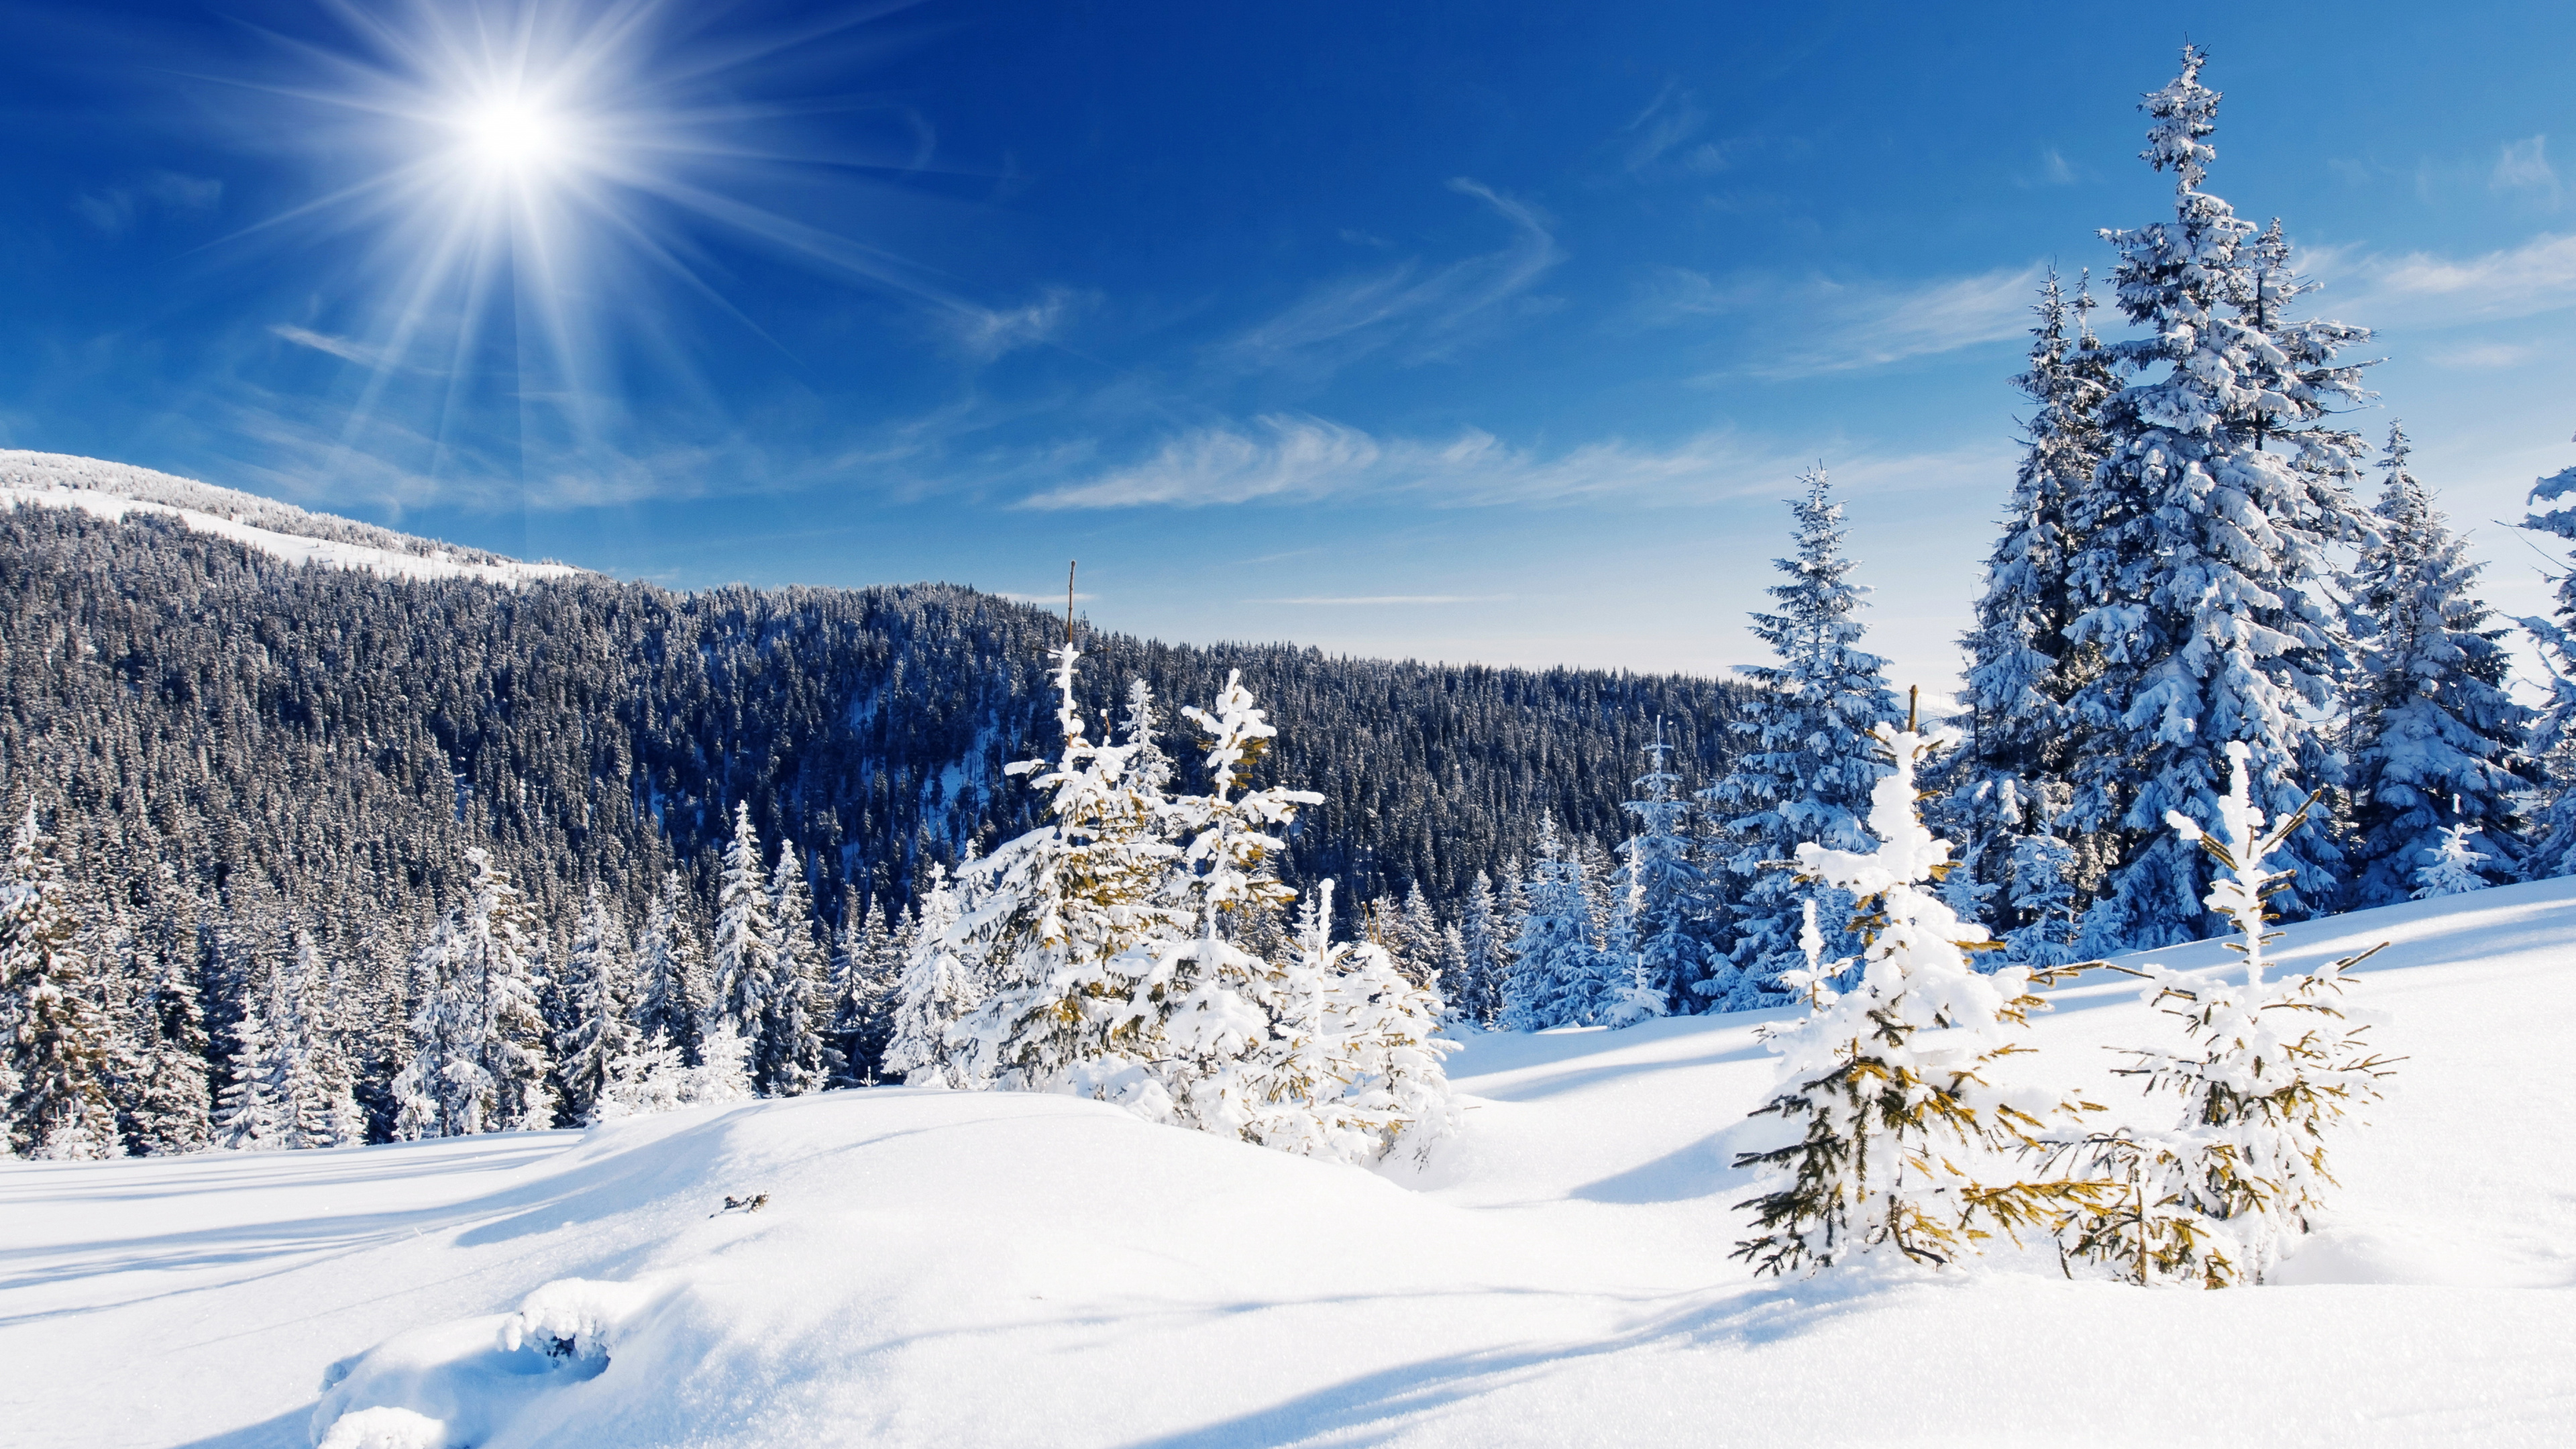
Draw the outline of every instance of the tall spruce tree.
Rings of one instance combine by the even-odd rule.
[[[761,1096],[796,1096],[823,1089],[836,1074],[837,1053],[827,1045],[824,1034],[832,1022],[832,988],[816,938],[811,896],[802,855],[792,841],[784,841],[769,887],[774,987],[765,996],[754,1041],[753,1080]]]
[[[1453,988],[1447,987],[1449,1009],[1456,1019],[1476,1026],[1492,1027],[1503,1011],[1505,988],[1511,969],[1509,918],[1487,873],[1479,870],[1471,886],[1458,930],[1464,959],[1463,979]]]
[[[687,887],[677,871],[667,871],[649,906],[644,933],[636,949],[634,1026],[646,1038],[658,1038],[693,1061],[697,1049],[701,1016],[707,1008],[704,953],[691,911]]]
[[[1777,866],[1805,842],[1845,851],[1865,848],[1870,791],[1886,769],[1871,730],[1898,717],[1898,706],[1884,678],[1884,660],[1857,647],[1865,631],[1857,616],[1867,591],[1849,579],[1855,563],[1844,555],[1843,509],[1831,496],[1826,473],[1821,468],[1804,476],[1806,495],[1793,501],[1795,556],[1775,561],[1789,581],[1769,588],[1779,612],[1754,614],[1754,630],[1779,662],[1745,671],[1762,687],[1735,728],[1750,740],[1728,776],[1702,793],[1723,837],[1718,862],[1732,887],[1730,964],[1698,987],[1718,1010],[1738,1010],[1783,1003],[1781,976],[1805,964],[1798,939],[1810,899],[1828,925],[1835,956],[1853,955],[1858,944],[1837,924],[1851,919],[1850,901],[1833,886],[1805,884]]]
[[[2374,534],[2350,493],[2352,436],[2325,423],[2329,407],[2367,396],[2337,353],[2368,334],[2342,324],[2285,320],[2299,287],[2274,244],[2248,245],[2256,230],[2203,187],[2219,95],[2199,82],[2204,53],[2186,46],[2181,74],[2143,103],[2153,120],[2143,160],[2176,176],[2175,219],[2105,236],[2122,255],[2116,274],[2120,310],[2144,335],[2106,349],[2129,382],[2102,406],[2105,460],[2069,512],[2076,544],[2066,570],[2077,600],[2067,642],[2100,662],[2069,700],[2080,737],[2062,829],[2100,843],[2111,870],[2086,918],[2085,950],[2101,952],[2172,943],[2208,934],[2206,857],[2162,827],[2168,811],[2206,811],[2219,793],[2220,747],[2233,740],[2248,745],[2258,800],[2286,819],[2305,797],[2293,780],[2340,778],[2325,729],[2347,653],[2332,597],[2327,546]],[[2288,845],[2282,908],[2301,915],[2332,901],[2338,852],[2325,821],[2310,821]]]
[[[2491,857],[2496,878],[2509,878],[2517,848],[2518,798],[2530,788],[2520,751],[2534,714],[2505,689],[2510,666],[2502,627],[2487,628],[2491,613],[2474,591],[2483,566],[2468,559],[2466,540],[2451,532],[2431,493],[2408,470],[2408,439],[2393,423],[2383,459],[2385,484],[2377,509],[2382,537],[2360,559],[2352,599],[2362,664],[2350,701],[2354,905],[2373,906],[2407,899],[2455,830],[2465,830],[2465,848]]]
[[[1526,908],[1517,923],[1512,944],[1514,966],[1505,988],[1502,1023],[1512,1030],[1533,1031],[1568,1025],[1600,1024],[1625,1001],[1631,963],[1613,960],[1600,940],[1602,924],[1579,852],[1565,845],[1551,816],[1542,819],[1537,858],[1528,871]]]
[[[566,1019],[556,1037],[557,1076],[561,1086],[561,1115],[575,1125],[593,1120],[603,1092],[609,1088],[617,1061],[634,1054],[640,1043],[634,1020],[634,966],[630,956],[626,923],[595,881],[590,884],[558,984],[567,1004]]]
[[[6,1032],[6,1058],[0,1058],[0,1087],[6,1087],[4,1127],[10,1152],[59,1161],[121,1156],[123,1147],[105,1083],[115,1046],[111,1021],[101,1007],[89,962],[80,946],[80,925],[55,839],[40,827],[36,808],[30,804],[14,835],[5,870],[0,870],[0,1032]]]
[[[2089,275],[2070,301],[2052,269],[2042,287],[2027,370],[2012,381],[2032,404],[2015,484],[1975,609],[1975,624],[1960,640],[1967,656],[1965,747],[1931,765],[1935,787],[1945,791],[1934,818],[1962,847],[1960,867],[1943,886],[1966,880],[2007,886],[2032,857],[2018,849],[2022,837],[2049,831],[2049,821],[2069,800],[2067,780],[2079,737],[2068,699],[2094,662],[2070,646],[2066,634],[2074,616],[2067,568],[2079,541],[2070,529],[2075,498],[2090,485],[2105,450],[2097,412],[2117,385],[2106,355],[2090,324]],[[2013,928],[2031,923],[2016,891],[2005,891],[2001,924]]]
[[[733,835],[725,851],[719,881],[718,906],[711,957],[712,983],[706,1010],[710,1022],[719,1022],[747,1044],[754,1081],[759,1083],[765,1060],[762,1032],[784,987],[778,955],[781,938],[773,897],[764,876],[761,845],[746,802],[737,805]]]

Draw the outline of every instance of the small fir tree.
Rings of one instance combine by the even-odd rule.
[[[2431,899],[2461,894],[2485,888],[2491,883],[2482,870],[2492,859],[2473,847],[2474,827],[2464,824],[2446,828],[2440,845],[2432,851],[2428,862],[2416,872],[2416,888],[2411,894],[2412,899]]]
[[[1917,804],[1917,770],[1946,733],[1923,733],[1909,726],[1878,731],[1892,768],[1875,786],[1869,827],[1879,843],[1865,853],[1801,844],[1798,869],[1846,891],[1858,902],[1865,947],[1857,978],[1847,991],[1832,987],[1815,921],[1802,922],[1802,945],[1810,963],[1792,982],[1809,994],[1809,1015],[1768,1038],[1783,1060],[1783,1089],[1754,1115],[1779,1117],[1795,1134],[1787,1143],[1738,1155],[1737,1165],[1761,1170],[1766,1191],[1742,1205],[1754,1209],[1758,1236],[1738,1244],[1737,1255],[1770,1274],[1894,1257],[1933,1267],[1954,1262],[1993,1233],[2045,1225],[2099,1195],[2094,1185],[2066,1180],[1986,1181],[1979,1169],[2037,1145],[2048,1115],[2072,1118],[2081,1104],[2064,1100],[2035,1109],[2027,1094],[1997,1088],[1982,1075],[1995,1061],[2026,1048],[2017,1041],[2038,1001],[2024,966],[1979,972],[1970,955],[1992,945],[1984,928],[1958,920],[1931,887],[1949,866],[1949,846],[1923,826]]]
[[[2349,1112],[2376,1099],[2393,1062],[2373,1052],[2339,1005],[2352,969],[2379,947],[2298,975],[2269,978],[2267,899],[2290,872],[2267,864],[2297,835],[2304,809],[2266,828],[2266,813],[2254,802],[2249,748],[2230,743],[2231,788],[2217,803],[2214,833],[2177,811],[2168,820],[2177,835],[2202,849],[2225,873],[2210,888],[2207,907],[2236,927],[2244,981],[2231,985],[2223,969],[2188,972],[2148,965],[2146,999],[2183,1023],[2190,1049],[2138,1048],[2128,1073],[2184,1098],[2180,1120],[2169,1132],[2127,1128],[2081,1138],[2059,1150],[2114,1196],[2069,1216],[2062,1233],[2070,1256],[2102,1262],[2128,1281],[2216,1287],[2262,1282],[2289,1243],[2307,1230],[2328,1185],[2326,1136]]]
[[[471,878],[466,902],[436,928],[415,969],[421,985],[410,1031],[411,1059],[396,1080],[397,1136],[406,1139],[542,1129],[552,1126],[555,1105],[549,1087],[544,1021],[537,995],[534,924],[518,890],[483,847],[465,851]]]
[[[802,858],[792,841],[784,842],[769,887],[770,919],[774,933],[770,949],[774,985],[765,995],[754,1038],[753,1077],[756,1092],[765,1096],[794,1096],[821,1090],[834,1075],[836,1053],[829,1052],[824,1035],[832,1021],[832,988],[816,943],[811,895]]]
[[[696,1050],[699,1022],[707,1007],[704,953],[690,912],[687,888],[677,870],[667,872],[649,907],[644,933],[635,952],[634,1027],[642,1036],[657,1037],[686,1058]]]
[[[1512,973],[1508,919],[1490,876],[1480,869],[1470,887],[1459,930],[1465,961],[1464,979],[1446,993],[1456,1019],[1481,1027],[1492,1027],[1503,1013],[1506,985]]]
[[[589,885],[559,985],[567,1002],[567,1021],[555,1044],[562,1090],[561,1113],[568,1122],[593,1121],[601,1094],[607,1090],[617,1062],[639,1050],[639,1035],[635,1025],[634,982],[625,922],[595,882]]]
[[[712,951],[712,993],[706,1009],[710,1020],[721,1022],[749,1044],[755,1083],[766,1064],[762,1031],[786,991],[778,957],[783,935],[776,919],[774,899],[764,877],[761,846],[746,801],[737,805],[734,831],[725,853],[719,881],[718,908]]]
[[[905,961],[893,1018],[892,1034],[883,1055],[883,1072],[912,1086],[940,1086],[964,1089],[984,1085],[974,1074],[972,1047],[951,1047],[949,1030],[968,1017],[982,997],[961,953],[963,916],[957,891],[949,883],[945,869],[933,861],[922,898],[921,917]]]
[[[1630,975],[1627,963],[1613,960],[1601,947],[1598,922],[1580,857],[1560,838],[1551,814],[1544,814],[1536,847],[1540,856],[1529,869],[1526,906],[1511,941],[1515,967],[1505,990],[1503,1022],[1511,1030],[1538,1031],[1561,1026],[1599,1024],[1623,1002]]]

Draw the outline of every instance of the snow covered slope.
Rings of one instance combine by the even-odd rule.
[[[388,576],[419,578],[465,577],[512,584],[582,573],[570,565],[522,562],[480,550],[466,549],[288,505],[255,495],[127,465],[63,455],[0,449],[0,507],[24,504],[77,509],[115,521],[137,512],[172,516],[194,531],[223,536],[289,562],[365,570]]]
[[[886,1089],[667,1115],[602,1130],[302,1154],[0,1169],[0,1437],[15,1445],[290,1446],[338,1421],[338,1443],[828,1445],[1648,1444],[2527,1445],[2576,1443],[2576,1126],[2561,1054],[2576,1004],[2576,882],[2554,881],[2344,917],[2291,930],[2292,964],[2385,938],[2356,1003],[2386,1013],[2382,1045],[2406,1055],[2397,1095],[2339,1148],[2340,1210],[2267,1287],[2209,1294],[2065,1281],[2044,1253],[1931,1282],[1756,1281],[1728,1257],[1747,1184],[1727,1165],[1742,1118],[1772,1080],[1752,1015],[1474,1042],[1453,1067],[1476,1100],[1468,1131],[1421,1172],[1378,1177],[1158,1127],[1070,1099]],[[2130,983],[2068,989],[2037,1032],[2041,1055],[2121,1092],[2103,1048],[2161,1034]],[[725,1197],[759,1193],[761,1211],[718,1213]]]

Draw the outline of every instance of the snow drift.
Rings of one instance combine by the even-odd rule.
[[[2335,1209],[2264,1287],[2205,1293],[2066,1280],[2045,1249],[1934,1278],[1755,1279],[1732,1260],[1750,1182],[1729,1165],[1776,1068],[1753,1034],[1772,1014],[1656,1021],[1626,1030],[1478,1036],[1453,1062],[1468,1125],[1424,1166],[1374,1174],[1146,1124],[1107,1106],[1041,1095],[884,1089],[676,1112],[591,1130],[289,1154],[16,1166],[0,1174],[0,1419],[24,1445],[897,1445],[2164,1443],[2557,1444],[2576,1431],[2576,1202],[2563,1181],[2576,1141],[2553,1063],[2576,998],[2576,882],[2558,880],[2292,926],[2275,959],[2294,970],[2385,938],[2354,989],[2403,1063],[2395,1096],[2337,1146]],[[2060,990],[2032,1033],[2043,1062],[2117,1094],[2111,1053],[2166,1029],[2128,981]],[[2177,967],[2214,963],[2204,945],[2160,954]]]

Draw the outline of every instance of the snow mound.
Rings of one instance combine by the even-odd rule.
[[[2561,1445],[2576,1434],[2576,1200],[2564,1183],[2576,1136],[2555,1060],[2576,996],[2576,879],[2495,889],[2292,927],[2273,954],[2292,970],[2385,939],[2353,991],[2402,1065],[2395,1095],[2336,1147],[2334,1207],[2264,1286],[2204,1294],[2068,1280],[2045,1248],[1958,1274],[1755,1279],[1729,1254],[1747,1233],[1744,1116],[1775,1080],[1756,1030],[1784,1013],[1658,1020],[1624,1030],[1478,1035],[1451,1062],[1467,1125],[1425,1164],[1370,1173],[1148,1124],[1100,1103],[1025,1095],[887,1088],[685,1109],[591,1129],[357,1149],[10,1167],[0,1174],[0,1411],[13,1445],[609,1449],[613,1446],[1228,1445],[1883,1444]],[[2023,1059],[2073,1071],[2096,1101],[2127,1090],[2112,1048],[2161,1038],[2134,981],[2060,990]],[[2159,955],[2179,968],[2227,959],[2206,944]]]
[[[191,530],[224,537],[291,563],[363,570],[387,576],[422,579],[467,578],[510,585],[574,576],[584,571],[565,564],[520,562],[495,553],[458,547],[143,468],[66,455],[0,449],[0,506],[29,505],[76,509],[115,522],[137,512],[172,517]]]

